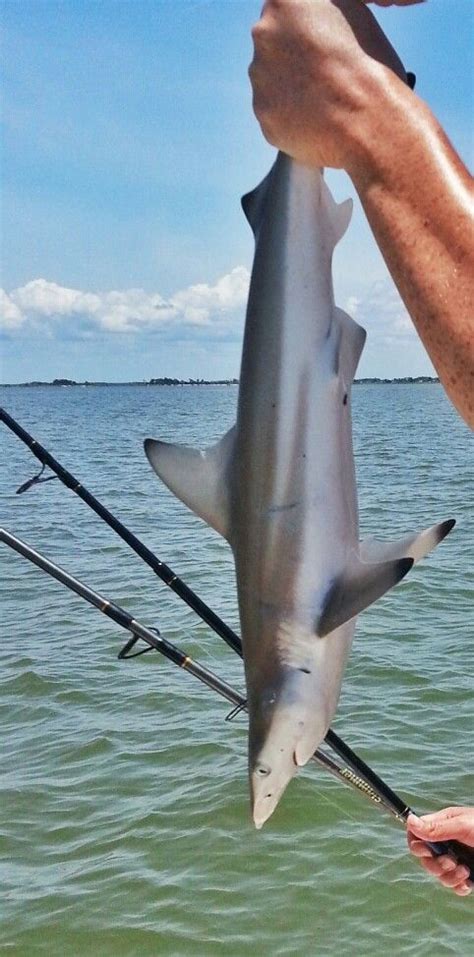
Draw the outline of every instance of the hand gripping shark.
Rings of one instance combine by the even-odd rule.
[[[356,615],[403,578],[413,564],[444,538],[455,522],[448,521],[397,543],[368,542],[359,545],[358,513],[351,431],[351,386],[367,333],[334,303],[331,271],[332,253],[350,221],[352,201],[336,205],[319,169],[304,168],[280,153],[269,175],[256,190],[243,198],[242,206],[255,234],[256,244],[245,329],[236,425],[212,448],[202,452],[149,439],[145,440],[145,451],[155,471],[176,496],[230,542],[235,560],[249,710],[249,773],[254,822],[260,828],[273,811],[298,766],[304,765],[324,738],[336,709],[344,668],[354,633]]]

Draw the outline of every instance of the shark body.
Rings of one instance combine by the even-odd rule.
[[[351,422],[351,387],[365,339],[365,331],[334,303],[331,268],[333,249],[349,225],[352,203],[335,204],[320,170],[303,168],[281,153],[263,184],[242,200],[256,243],[245,329],[236,424],[215,447],[202,452],[147,439],[144,448],[155,471],[175,494],[230,542],[235,560],[249,711],[249,776],[254,822],[258,828],[268,819],[298,767],[306,763],[325,736],[337,706],[344,669],[353,637],[356,615],[405,576],[410,567],[444,537],[455,522],[446,522],[397,543],[360,543]]]

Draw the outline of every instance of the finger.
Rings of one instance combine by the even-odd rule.
[[[432,858],[433,856],[432,852],[427,846],[425,842],[409,834],[408,837],[408,843],[410,851],[418,858]]]
[[[446,872],[439,877],[440,882],[446,887],[453,888],[463,885],[466,881],[467,876],[465,869],[463,869],[461,874],[461,868],[456,868],[454,871]]]
[[[446,856],[442,856],[436,860],[441,864],[443,875],[451,880],[456,884],[465,882],[469,877],[469,869],[464,865],[458,864],[450,858]]]
[[[445,871],[439,858],[429,857],[431,858],[419,858],[419,862],[424,869],[430,874],[435,877],[439,879],[445,874],[449,873],[448,869]]]
[[[438,811],[430,812],[423,815],[419,816],[411,812],[409,818],[420,822],[431,823],[432,821],[445,820],[451,820],[465,816],[466,808],[463,806],[449,806]]]
[[[460,885],[459,885],[453,889],[456,894],[460,896],[465,896],[469,895],[472,891],[473,886],[471,882],[466,882]]]
[[[447,808],[442,811],[426,815],[420,818],[412,814],[409,815],[407,823],[409,828],[417,837],[424,838],[428,840],[449,839],[449,838],[466,839],[468,832],[472,826],[469,821],[468,817],[468,813],[465,808]]]
[[[450,858],[444,857],[439,858],[425,858],[419,859],[421,866],[432,876],[438,879],[444,886],[453,888],[466,883],[469,876],[468,870],[462,865],[457,865]]]

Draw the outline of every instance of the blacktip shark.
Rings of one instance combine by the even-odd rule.
[[[320,170],[302,167],[281,153],[262,185],[241,200],[256,242],[246,319],[236,425],[213,447],[203,452],[147,438],[144,451],[157,474],[177,497],[230,542],[235,560],[249,711],[249,774],[254,823],[259,829],[272,813],[296,769],[308,761],[325,736],[337,706],[344,669],[354,633],[356,616],[405,576],[413,564],[445,537],[455,522],[445,522],[395,543],[369,541],[360,545],[351,422],[351,387],[367,333],[334,303],[331,269],[333,250],[349,224],[352,202],[335,203]]]

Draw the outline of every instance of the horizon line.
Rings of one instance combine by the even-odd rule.
[[[165,376],[144,380],[104,381],[100,380],[92,381],[88,380],[78,381],[66,378],[57,378],[51,381],[33,380],[26,382],[10,383],[6,382],[0,383],[0,387],[40,387],[44,386],[53,387],[84,387],[97,386],[101,387],[134,386],[165,386],[169,387],[180,386],[225,385],[239,385],[239,379],[234,377],[214,380],[209,380],[202,378],[195,378],[181,379]],[[374,376],[358,378],[353,380],[353,385],[368,384],[408,384],[412,383],[425,384],[439,383],[439,377],[424,375],[391,378]]]

